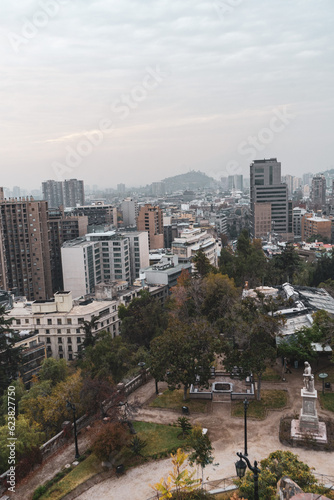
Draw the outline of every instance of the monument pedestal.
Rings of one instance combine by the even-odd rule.
[[[319,426],[319,422],[317,414],[316,406],[317,398],[317,390],[313,389],[311,393],[304,388],[301,390],[302,402],[302,408],[300,414],[299,420],[300,424],[300,429],[307,430],[317,431]]]
[[[317,391],[312,387],[312,391],[308,391],[305,387],[301,390],[302,402],[302,407],[299,420],[294,419],[291,423],[291,436],[294,442],[301,441],[305,441],[305,439],[311,439],[319,443],[327,443],[327,439],[326,424],[323,422],[319,422],[316,408],[317,396]]]

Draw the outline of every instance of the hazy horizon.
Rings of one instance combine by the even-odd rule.
[[[323,171],[334,167],[331,153],[334,103],[333,92],[333,36],[332,23],[334,4],[329,0],[297,0],[292,2],[229,0],[162,0],[92,1],[86,4],[77,0],[19,0],[13,4],[3,4],[0,22],[2,71],[0,83],[1,101],[1,186],[37,189],[44,180],[76,178],[85,180],[85,184],[112,187],[120,183],[134,188],[191,170],[199,170],[217,179],[237,173],[249,178],[249,163],[255,159],[275,157],[282,163],[282,175],[290,174],[301,177],[303,173]]]

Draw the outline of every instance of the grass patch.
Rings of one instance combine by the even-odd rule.
[[[247,413],[248,416],[253,418],[264,419],[266,415],[266,411],[269,409],[273,409],[282,408],[286,406],[288,396],[286,391],[278,390],[261,390],[261,401],[252,400],[249,405]],[[240,417],[244,416],[244,406],[242,401],[233,403],[231,411],[232,416]]]
[[[146,457],[158,458],[169,455],[169,453],[175,452],[177,448],[182,447],[183,440],[178,438],[180,434],[181,430],[179,427],[136,421],[133,424],[139,438],[146,440],[147,444],[143,451],[143,456]]]
[[[319,398],[321,406],[321,407],[327,410],[334,412],[334,393],[327,393],[323,394],[319,392],[318,393]]]
[[[97,473],[102,472],[102,468],[99,461],[93,453],[90,456],[80,463],[69,473],[50,487],[45,494],[40,497],[41,500],[60,500],[63,496],[71,491],[79,485]]]
[[[157,396],[150,404],[149,406],[157,408],[165,408],[181,410],[184,405],[188,406],[190,412],[203,412],[203,413],[207,411],[207,401],[201,400],[187,399],[185,402],[183,399],[183,389],[178,390],[173,390],[175,391],[166,390],[161,396]]]
[[[262,376],[262,380],[265,381],[279,381],[281,380],[281,376],[277,373],[277,371],[270,367],[267,367],[265,371]]]

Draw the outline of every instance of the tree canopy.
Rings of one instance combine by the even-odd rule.
[[[220,351],[220,343],[217,337],[217,331],[206,321],[202,319],[187,323],[174,318],[170,320],[169,326],[163,335],[153,340],[151,344],[151,357],[159,364],[161,372],[165,372],[165,378],[170,389],[180,388],[182,383],[184,387],[184,399],[186,399],[188,389],[192,383],[196,380],[196,376],[200,378],[200,384],[206,385],[210,377],[210,368],[215,358],[215,353]]]
[[[119,308],[119,317],[122,321],[121,326],[121,336],[130,344],[141,346],[148,348],[152,339],[160,335],[163,331],[167,324],[167,316],[160,302],[149,294],[146,290],[141,292],[141,296],[132,300],[128,307],[121,305]]]

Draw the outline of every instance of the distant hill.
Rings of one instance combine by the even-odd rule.
[[[216,180],[202,172],[193,170],[186,173],[163,179],[167,191],[186,190],[194,190],[208,187],[212,188],[219,185]]]

